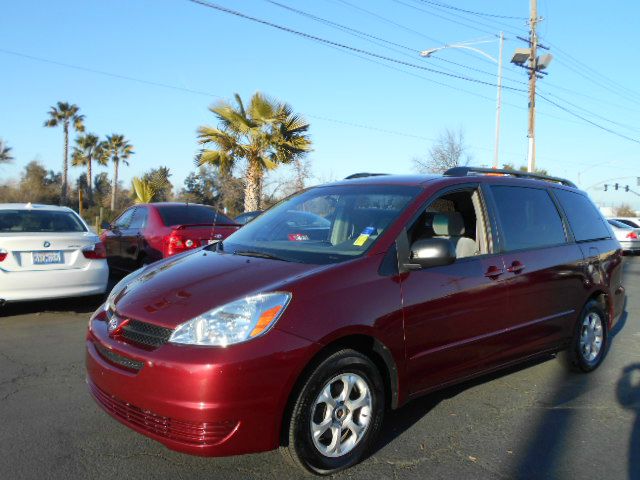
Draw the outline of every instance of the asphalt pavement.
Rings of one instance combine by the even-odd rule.
[[[570,373],[559,359],[538,362],[487,377],[415,401],[387,416],[382,438],[374,453],[363,463],[335,477],[354,479],[450,478],[461,479],[562,479],[595,478],[640,480],[640,258],[627,257],[625,261],[625,284],[628,295],[626,311],[615,331],[607,358],[597,371],[588,375]],[[86,390],[84,364],[84,338],[87,320],[100,301],[94,298],[12,305],[0,311],[0,479],[195,479],[300,478],[301,472],[285,464],[278,452],[222,458],[199,458],[176,453],[116,422],[96,406]]]

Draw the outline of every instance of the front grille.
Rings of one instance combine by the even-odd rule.
[[[136,320],[130,320],[121,330],[120,336],[126,340],[135,343],[156,348],[166,344],[174,330],[167,328]]]
[[[150,433],[187,444],[203,446],[219,444],[228,438],[236,429],[238,422],[231,421],[211,422],[204,422],[200,423],[177,420],[167,417],[158,415],[148,410],[144,410],[127,402],[121,400],[104,392],[91,382],[89,382],[89,388],[96,401],[115,417],[132,424]]]
[[[123,356],[105,347],[98,343],[94,343],[94,345],[99,354],[106,360],[113,364],[117,365],[136,372],[140,371],[144,365],[143,362],[137,361]]]

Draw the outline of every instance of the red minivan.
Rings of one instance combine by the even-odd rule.
[[[438,176],[363,176],[305,190],[279,203],[218,244],[177,255],[136,271],[115,286],[105,304],[92,316],[86,340],[88,384],[93,397],[113,418],[177,451],[204,456],[222,456],[281,448],[286,457],[313,473],[330,474],[359,462],[374,445],[386,412],[429,392],[527,360],[565,350],[575,370],[589,373],[601,363],[608,346],[608,334],[623,309],[622,252],[605,221],[585,193],[566,180],[517,172],[459,167]]]
[[[137,204],[127,209],[112,222],[103,224],[104,230],[101,235],[101,240],[105,244],[109,266],[113,270],[130,272],[161,259],[219,241],[225,238],[241,226],[213,208],[205,205],[171,202]]]

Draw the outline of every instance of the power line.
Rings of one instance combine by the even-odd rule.
[[[361,31],[333,21],[329,20],[272,0],[263,0],[269,3],[297,14],[340,30],[360,38],[364,37],[381,41],[388,44],[399,47],[412,53],[411,58],[417,58],[421,50],[391,41],[384,38]],[[431,57],[431,59],[460,67],[490,76],[495,77],[495,72],[490,72],[446,59],[438,57]],[[503,80],[508,80],[515,83],[524,84],[521,80],[503,76]],[[456,73],[454,70],[447,70],[451,72]],[[377,42],[371,42],[378,45]]]
[[[529,19],[525,17],[511,16],[473,11],[460,8],[445,3],[441,3],[433,1],[427,0],[419,0],[423,3],[434,5],[444,8],[478,16],[507,19],[523,20],[525,21]]]
[[[214,9],[219,11],[274,28],[324,44],[355,52],[375,58],[421,70],[428,71],[434,73],[475,83],[493,87],[497,86],[496,84],[475,78],[442,71],[379,54],[355,47],[330,40],[303,32],[265,20],[242,13],[205,0],[186,0],[205,7]],[[509,86],[503,86],[502,88],[514,91],[524,92],[525,90]]]
[[[469,18],[463,15],[436,7],[422,0],[410,0],[414,3],[422,3],[425,7],[420,7],[397,0],[391,0],[422,12],[471,29],[497,36],[496,30],[501,30],[515,37],[522,35],[525,31],[517,32],[513,31],[514,26],[493,21],[494,25],[481,22],[476,18]],[[455,18],[461,19],[465,22],[472,22],[471,24],[462,22],[459,20],[455,20]],[[478,27],[481,26],[490,30],[486,30]],[[494,24],[496,23],[502,24],[499,27]]]
[[[557,103],[542,94],[539,93],[536,95],[549,103],[573,116],[578,118],[600,129],[607,132],[630,141],[636,143],[640,144],[640,140],[633,138],[601,125]]]

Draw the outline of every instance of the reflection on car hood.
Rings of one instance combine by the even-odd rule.
[[[315,265],[287,262],[200,250],[168,259],[152,265],[116,298],[115,306],[120,315],[130,318],[145,321],[172,328],[211,309],[229,302],[252,294],[282,289],[286,289],[286,284],[302,276],[331,267],[331,265]]]

